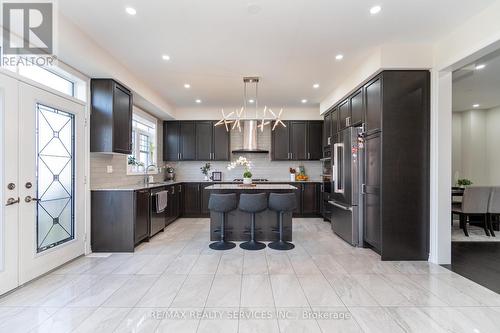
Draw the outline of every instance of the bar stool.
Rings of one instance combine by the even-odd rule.
[[[242,193],[240,196],[239,204],[238,208],[242,211],[253,214],[250,216],[252,217],[250,231],[250,240],[246,242],[240,244],[240,248],[247,250],[260,250],[266,247],[265,243],[260,242],[256,241],[255,236],[256,229],[255,226],[255,214],[261,212],[267,209],[267,196],[265,193],[253,194],[248,194]]]
[[[288,212],[292,212],[296,207],[296,197],[295,193],[286,193],[282,194],[276,193],[271,193],[269,197],[269,209],[276,211],[279,215],[279,227],[278,231],[279,235],[279,241],[272,242],[268,244],[268,247],[275,250],[290,250],[294,248],[294,244],[287,242],[283,240],[284,235],[283,228],[283,215]]]
[[[234,248],[237,245],[234,243],[225,241],[225,227],[226,213],[236,209],[237,207],[237,198],[235,192],[230,194],[212,194],[210,195],[208,207],[210,211],[218,212],[222,214],[220,229],[214,231],[220,233],[220,241],[214,242],[209,245],[210,248],[214,250],[226,250]]]

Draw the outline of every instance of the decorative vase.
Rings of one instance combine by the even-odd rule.
[[[170,180],[173,181],[175,180],[175,173],[173,172],[167,172],[166,180]]]
[[[296,180],[295,175],[294,173],[290,173],[290,181],[294,182]]]
[[[204,179],[205,181],[209,181],[209,176],[207,175],[205,175]]]
[[[252,183],[252,178],[243,178],[243,184],[246,185],[251,185]]]

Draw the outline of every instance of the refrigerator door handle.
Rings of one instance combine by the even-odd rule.
[[[340,181],[341,179],[343,184],[343,175],[339,174],[344,169],[340,167],[339,162],[339,149],[340,147],[342,151],[341,154],[343,154],[343,143],[335,143],[334,146],[334,157],[333,176],[335,184],[334,187],[334,192],[337,193],[342,193],[345,191],[338,185],[340,185]]]
[[[352,207],[348,207],[335,202],[336,201],[328,201],[330,204],[334,206],[342,209],[347,211],[351,211],[352,213]]]

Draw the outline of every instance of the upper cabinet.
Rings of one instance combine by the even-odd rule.
[[[112,79],[91,79],[91,105],[90,128],[90,152],[131,154],[132,148],[132,109],[133,103],[132,94],[130,90]]]
[[[271,159],[276,161],[281,160],[319,160],[322,156],[323,126],[323,121],[286,121],[285,123],[286,127],[278,125],[274,131],[272,131],[272,142]]]
[[[350,97],[351,115],[351,125],[354,126],[361,124],[363,120],[364,106],[364,89],[361,89],[356,92]]]
[[[338,108],[339,112],[339,131],[351,126],[351,119],[352,121],[350,104],[348,99],[347,99],[341,103]]]
[[[230,133],[226,131],[224,126],[214,127],[215,121],[164,121],[164,152],[163,156],[165,161],[186,161],[190,160],[205,161],[215,160],[220,161],[226,161],[230,159]]]
[[[331,142],[331,138],[332,132],[331,134],[332,124],[332,112],[330,111],[324,115],[323,132],[323,147],[327,147],[330,146]]]
[[[382,88],[381,77],[377,77],[365,86],[366,95],[365,120],[366,125],[366,129],[367,135],[377,131],[381,130],[382,124]]]

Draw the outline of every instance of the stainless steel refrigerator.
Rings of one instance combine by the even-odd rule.
[[[333,146],[332,187],[331,199],[329,202],[331,205],[331,223],[333,231],[344,240],[354,246],[363,246],[362,201],[361,189],[363,172],[363,150],[362,127],[350,127],[338,133],[336,141]]]

